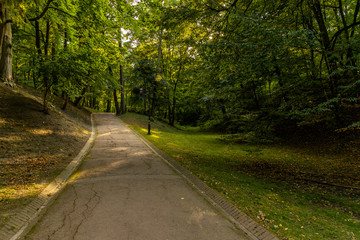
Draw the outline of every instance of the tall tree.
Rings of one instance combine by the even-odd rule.
[[[10,10],[7,5],[6,1],[1,1],[0,4],[0,61],[0,81],[4,81],[8,85],[15,88],[15,82],[12,76],[12,47],[13,49],[12,40],[12,30],[11,25],[12,21],[10,13]]]

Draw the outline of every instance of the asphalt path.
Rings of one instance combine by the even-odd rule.
[[[245,240],[250,239],[245,232],[235,227],[225,216],[209,203],[180,176],[156,155],[126,126],[117,118],[111,114],[94,114],[98,133],[94,146],[82,165],[61,195],[57,198],[48,211],[35,227],[25,238],[36,240],[68,240],[72,239],[81,240],[112,240],[218,240]]]

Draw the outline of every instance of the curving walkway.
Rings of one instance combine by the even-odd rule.
[[[49,209],[42,219],[25,239],[39,239],[64,240],[73,239],[80,240],[84,239],[119,240],[203,240],[224,240],[251,239],[245,232],[237,228],[197,192],[185,182],[185,180],[166,164],[161,158],[156,155],[127,127],[111,114],[94,114],[98,132],[94,146],[81,167],[63,192]]]

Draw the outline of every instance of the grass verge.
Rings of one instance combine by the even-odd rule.
[[[152,135],[147,135],[147,117],[135,114],[129,113],[120,118],[127,123],[161,150],[185,167],[236,205],[249,216],[283,239],[360,239],[360,203],[358,183],[358,159],[333,153],[329,154],[325,152],[320,154],[308,149],[296,148],[284,145],[232,144],[220,141],[223,136],[211,133],[179,130],[160,122],[152,122]]]

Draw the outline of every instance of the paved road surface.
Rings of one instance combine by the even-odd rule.
[[[74,181],[69,184],[43,218],[26,238],[37,240],[49,239],[54,240],[98,240],[201,240],[226,240],[249,239],[246,234],[236,228],[157,156],[135,135],[115,117],[110,114],[96,114],[95,119],[98,130],[98,135],[93,148],[80,169],[77,173]]]

